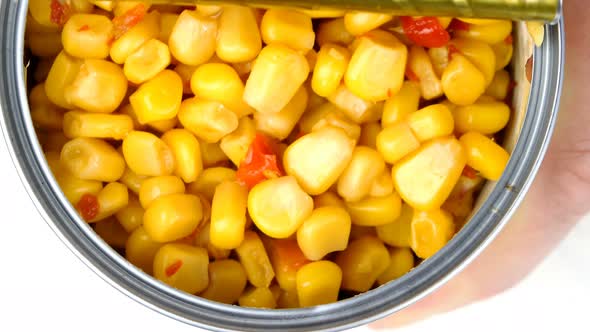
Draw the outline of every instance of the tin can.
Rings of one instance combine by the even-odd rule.
[[[334,331],[361,325],[394,313],[427,295],[461,270],[484,249],[508,221],[523,198],[535,176],[548,146],[557,116],[563,76],[564,54],[564,27],[562,18],[555,25],[545,25],[545,40],[541,47],[535,47],[523,23],[516,23],[514,77],[518,83],[514,103],[515,113],[504,143],[512,156],[504,174],[498,182],[487,184],[468,223],[443,249],[401,278],[361,295],[335,303],[312,308],[285,310],[265,310],[244,308],[216,303],[178,291],[154,279],[136,268],[105,243],[78,215],[65,198],[50,171],[35,133],[29,111],[25,78],[24,53],[24,35],[28,1],[0,1],[0,22],[14,22],[4,26],[0,32],[0,43],[3,47],[0,63],[0,122],[4,137],[24,185],[40,213],[58,236],[84,263],[115,288],[144,305],[163,314],[189,324],[214,331]],[[525,72],[525,61],[532,55],[534,59],[532,83],[528,83]]]

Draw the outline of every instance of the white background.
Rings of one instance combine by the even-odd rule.
[[[197,329],[173,320],[150,310],[123,295],[97,276],[71,253],[52,231],[35,209],[19,179],[4,142],[0,137],[0,207],[3,217],[0,224],[0,331],[81,331],[85,332],[124,331],[197,331]],[[425,331],[525,331],[548,330],[571,331],[590,331],[587,321],[590,301],[590,218],[585,218],[570,234],[564,242],[530,275],[516,287],[491,299],[396,330],[402,332]],[[366,327],[357,331],[368,331]]]

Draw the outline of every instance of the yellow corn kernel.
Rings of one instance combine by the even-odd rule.
[[[103,140],[92,138],[84,138],[80,137],[72,140],[65,144],[61,152],[61,162],[69,172],[81,179],[88,180],[94,180],[108,182],[116,181],[121,177],[125,169],[125,162],[119,153],[110,145]]]
[[[347,290],[359,292],[365,292],[369,290],[375,282],[378,277],[386,270],[389,265],[390,259],[389,253],[385,246],[378,238],[371,236],[367,236],[351,242],[347,248],[336,257],[335,262],[342,270],[342,283],[341,288]]]
[[[110,218],[94,224],[94,230],[99,237],[113,248],[120,249],[125,248],[126,242],[129,236],[125,229],[113,218]]]
[[[276,302],[274,296],[272,292],[268,287],[260,288],[253,287],[245,291],[239,298],[238,302],[240,306],[244,307],[261,308],[272,309],[276,308]]]
[[[219,166],[224,163],[228,161],[228,158],[220,147],[219,143],[208,143],[200,141],[201,156],[203,161],[203,167],[207,168],[215,166]]]
[[[429,57],[433,68],[437,76],[441,77],[445,69],[448,65],[449,59],[449,48],[445,45],[446,46],[435,48],[429,48],[427,51]]]
[[[297,11],[285,9],[268,9],[263,17],[260,28],[262,39],[266,44],[283,44],[290,48],[304,53],[313,48],[315,37],[311,19],[308,15]]]
[[[256,127],[254,121],[249,117],[244,117],[239,120],[238,128],[221,139],[219,146],[225,155],[238,167],[246,155],[249,148],[256,135]]]
[[[109,18],[101,15],[89,14],[75,14],[69,18],[63,28],[62,35],[62,41],[65,51],[71,55],[80,58],[84,58],[103,59],[109,56],[110,45],[109,44],[112,37],[113,24]]]
[[[406,122],[401,122],[389,126],[382,130],[377,136],[376,145],[377,149],[381,154],[386,162],[391,163],[396,163],[401,159],[416,150],[420,147],[420,142],[410,127]]]
[[[322,119],[327,115],[334,112],[338,112],[339,110],[336,106],[328,102],[324,102],[314,107],[308,107],[308,109],[301,117],[298,123],[298,126],[301,132],[306,133],[312,132],[312,128]],[[311,93],[308,103],[308,105],[311,101]],[[316,94],[310,90],[313,95]]]
[[[409,272],[414,266],[414,257],[411,249],[407,248],[389,248],[390,258],[390,263],[387,269],[378,277],[377,282],[380,285],[386,284],[388,282],[398,278]]]
[[[31,0],[29,4],[29,10],[30,14],[34,19],[37,23],[44,27],[51,28],[58,28],[58,24],[57,24],[51,19],[51,15],[52,11],[51,6],[52,0]]]
[[[279,286],[282,290],[291,291],[296,291],[296,274],[299,269],[300,268],[309,262],[299,247],[296,241],[292,239],[271,240],[267,238],[267,241],[264,242],[269,253],[270,260],[274,271],[276,275],[276,279]]]
[[[115,216],[118,221],[125,230],[130,233],[142,225],[143,221],[144,208],[140,204],[138,198],[134,195],[130,195],[128,199],[128,205],[124,207],[115,214]]]
[[[183,91],[181,78],[177,73],[171,70],[164,70],[140,86],[129,98],[131,104],[137,116],[138,120],[141,124],[164,120],[168,120],[173,118],[178,114],[181,104]]]
[[[253,109],[242,99],[244,92],[244,85],[237,72],[230,65],[223,63],[208,63],[200,66],[195,70],[190,81],[191,89],[194,94],[198,97],[209,100],[216,101],[223,104],[232,111],[240,118],[253,112]]]
[[[347,30],[351,34],[356,36],[364,34],[392,20],[393,16],[388,14],[365,12],[356,11],[352,12],[349,12],[344,15],[344,23]]]
[[[255,112],[254,117],[255,129],[267,134],[280,140],[283,140],[288,137],[295,127],[306,109],[308,102],[308,95],[306,87],[301,87],[286,106],[283,109],[276,113],[265,113]]]
[[[500,42],[492,45],[491,46],[494,52],[496,61],[496,65],[495,70],[505,69],[504,68],[509,65],[512,59],[514,48],[512,43],[508,43],[504,41]]]
[[[396,95],[402,87],[408,54],[407,48],[392,34],[384,31],[376,30],[357,38],[359,39],[358,45],[354,51],[344,78],[346,85],[353,93],[362,98],[369,101],[378,101],[385,100],[389,97]]]
[[[310,263],[302,267],[297,273],[296,279],[297,283],[297,296],[301,307],[307,307],[337,302],[338,296],[343,277],[343,273],[339,266],[330,261],[324,260]]]
[[[238,118],[236,114],[219,102],[194,98],[184,99],[181,105],[178,114],[179,121],[184,127],[200,139],[209,143],[214,143],[218,141],[235,130],[238,126]]]
[[[377,136],[381,130],[381,125],[377,122],[371,122],[361,125],[361,133],[358,142],[359,145],[361,145],[376,149],[376,144]]]
[[[453,54],[452,59],[447,67],[444,71],[441,79],[444,93],[450,102],[459,105],[468,105],[473,103],[484,93],[486,86],[485,77],[482,72],[465,57],[459,54]]]
[[[208,269],[209,259],[205,249],[183,244],[177,244],[173,243],[163,245],[158,251],[155,256],[153,269],[155,278],[171,286],[186,292],[192,294],[205,290],[209,283]]]
[[[196,246],[201,247],[207,249],[208,253],[211,258],[216,260],[225,259],[230,256],[230,250],[224,249],[219,248],[213,245],[210,241],[210,223],[208,222],[203,226],[199,226],[196,233],[194,243]],[[202,203],[204,208],[206,205]],[[205,215],[204,218],[205,221]]]
[[[185,192],[185,187],[183,181],[179,177],[167,175],[168,176],[157,176],[144,180],[139,191],[139,198],[142,208],[148,208],[151,203],[160,197],[173,194],[181,194]]]
[[[213,199],[216,186],[225,181],[235,181],[236,177],[236,171],[232,169],[224,167],[212,167],[204,169],[198,179],[194,182],[189,184],[187,190],[189,193],[196,194],[198,193],[203,195],[209,200]]]
[[[332,94],[338,87],[346,71],[350,57],[350,52],[344,47],[333,44],[324,44],[319,51],[312,78],[311,85],[314,92],[320,96],[326,97]]]
[[[184,10],[178,18],[169,38],[169,45],[171,54],[182,63],[194,66],[207,62],[215,53],[218,26],[217,19],[212,17],[207,17],[195,11]]]
[[[68,103],[87,111],[93,112],[110,113],[114,111],[118,108],[126,94],[127,90],[127,80],[121,68],[117,65],[109,61],[92,59],[86,59],[81,65],[77,74],[69,86],[65,86],[64,95]]]
[[[132,104],[125,104],[124,106],[120,107],[116,113],[129,116],[132,119],[133,125],[134,130],[143,130],[147,127],[141,124],[140,124],[137,118],[135,111],[131,105]]]
[[[153,78],[169,66],[171,60],[168,45],[157,39],[151,39],[148,41],[127,57],[124,64],[124,71],[125,75],[129,81],[135,84],[141,84]]]
[[[168,44],[169,38],[179,16],[178,14],[172,13],[161,13],[160,18],[160,31],[158,39],[164,43]]]
[[[494,98],[498,100],[505,100],[508,94],[510,88],[511,82],[511,78],[509,73],[505,70],[498,70],[495,74],[494,78],[486,90],[485,94]]]
[[[150,275],[153,273],[153,267],[154,257],[162,245],[161,243],[153,241],[146,232],[143,226],[140,226],[133,231],[128,237],[125,248],[125,258],[131,263],[146,273]]]
[[[64,135],[62,131],[52,131],[46,133],[45,138],[41,142],[44,151],[54,151],[59,153],[65,144],[69,139]]]
[[[338,88],[333,93],[326,98],[345,114],[349,118],[355,122],[360,124],[361,123],[375,121],[375,114],[378,113],[382,105],[381,104],[365,100],[355,94],[344,84],[340,84]]]
[[[401,209],[401,214],[397,219],[390,223],[382,225],[376,227],[376,234],[383,242],[391,246],[398,247],[410,247],[411,231],[411,222],[413,217],[414,211],[407,203],[403,203]]]
[[[459,38],[455,38],[449,44],[453,46],[474,65],[479,69],[484,76],[486,82],[486,86],[490,84],[494,76],[496,69],[496,56],[491,46],[484,42],[471,39]]]
[[[452,194],[445,202],[441,208],[450,213],[455,218],[464,218],[468,217],[471,213],[473,209],[474,198],[474,194],[472,190],[457,194]]]
[[[338,128],[330,127],[326,127],[302,137],[290,145],[284,153],[283,162],[287,174],[294,176],[305,191],[312,195],[318,195],[328,190],[337,180],[351,160],[354,146],[354,141],[348,137],[344,131]]]
[[[509,36],[512,31],[512,22],[508,20],[497,20],[486,24],[470,24],[469,28],[464,30],[459,30],[455,32],[456,37],[468,38],[484,42],[488,44],[495,44],[500,42],[504,40]]]
[[[391,171],[395,187],[405,202],[414,208],[422,210],[430,210],[439,208],[448,197],[459,178],[466,163],[466,152],[457,139],[453,138],[437,138],[424,145],[415,153],[396,164]]]
[[[341,111],[336,108],[333,108],[333,111],[328,113],[320,119],[319,118],[317,122],[312,128],[312,132],[320,130],[326,127],[339,128],[346,132],[350,139],[354,141],[358,141],[361,133],[361,127],[357,124],[347,118]]]
[[[64,51],[62,51],[57,56],[48,74],[45,84],[45,91],[50,101],[60,107],[70,109],[75,107],[66,99],[64,91],[66,87],[70,85],[76,78],[83,62],[82,60],[75,58],[69,55]]]
[[[250,192],[248,196],[248,211],[253,221],[261,232],[273,238],[287,238],[296,232],[303,222],[311,213],[313,209],[313,200],[298,184],[294,177],[289,176],[266,180],[256,185]]]
[[[40,57],[48,57],[55,56],[61,52],[63,48],[62,44],[61,35],[59,32],[45,32],[43,33],[30,33],[26,35],[25,40],[25,44],[30,50],[33,55]]]
[[[285,107],[305,81],[310,71],[309,65],[305,56],[281,44],[272,44],[263,48],[256,60],[245,86],[243,100],[256,110],[263,113],[269,113],[278,112]]]
[[[446,136],[452,134],[454,129],[454,121],[453,116],[448,107],[442,104],[435,104],[426,107],[409,115],[407,119],[407,123],[415,135],[417,139],[421,142],[427,141],[434,138]]]
[[[299,302],[297,292],[296,290],[282,290],[282,291],[277,302],[277,307],[283,309],[292,309],[299,308]]]
[[[170,175],[174,171],[175,163],[173,152],[170,147],[159,138],[151,133],[139,131],[131,131],[123,141],[122,149],[125,160],[129,168],[138,175],[151,176]]]
[[[382,156],[375,150],[368,147],[358,146],[353,151],[351,160],[339,178],[337,186],[338,194],[348,202],[354,202],[359,201],[369,194],[373,183],[385,168],[385,162]]]
[[[186,94],[191,94],[192,92],[190,84],[191,79],[194,72],[198,66],[191,66],[180,63],[174,67],[174,71],[180,76],[183,83],[183,93]]]
[[[209,279],[209,283],[207,289],[202,293],[198,295],[210,300],[228,304],[232,304],[238,301],[240,296],[246,287],[247,279],[245,271],[240,263],[232,259],[225,259],[210,263],[208,267]]]
[[[337,9],[296,9],[299,11],[306,14],[307,15],[312,18],[329,18],[340,17],[344,16],[346,11],[345,10]]]
[[[252,67],[256,60],[252,60],[252,61],[236,63],[231,64],[240,77],[247,77],[251,71]]]
[[[191,234],[197,227],[202,219],[202,208],[200,198],[194,195],[182,194],[168,194],[170,195],[161,196],[156,199],[149,205],[145,211],[143,221],[145,229],[152,239],[158,242],[168,242],[178,240]]]
[[[466,153],[467,159],[467,165],[480,172],[483,177],[489,180],[495,181],[500,178],[509,160],[510,156],[502,147],[487,137],[477,132],[469,132],[460,137],[460,141]]]
[[[544,22],[536,21],[527,21],[526,24],[527,29],[534,42],[537,47],[539,47],[542,45],[544,38],[545,31],[544,30]]]
[[[241,6],[231,6],[224,6],[223,11],[219,19],[219,26],[217,38],[216,54],[224,61],[232,63],[245,62],[253,60],[261,50],[262,44],[261,38],[253,8]]]
[[[150,7],[152,5],[143,1],[117,1],[117,2],[112,10],[115,17],[116,16],[120,16],[124,14],[135,7],[140,4],[144,5],[147,11]]]
[[[328,254],[332,252],[344,250],[347,246],[350,234],[351,224],[350,216],[344,208],[333,206],[326,206],[314,210],[297,231],[297,242],[302,251],[307,259],[316,261],[321,259]]]
[[[199,142],[187,129],[174,129],[168,131],[161,137],[162,141],[168,145],[172,151],[175,161],[175,165],[174,174],[181,178],[185,183],[195,182],[203,170],[203,164],[201,156],[201,150]]]
[[[64,195],[72,205],[76,205],[84,194],[88,194],[97,195],[103,188],[102,182],[94,180],[86,180],[80,179],[69,172],[70,171],[65,170],[58,172],[52,167],[52,170],[57,181]],[[57,156],[58,160],[59,163],[59,156]]]
[[[62,130],[63,126],[63,120],[64,116],[62,111],[56,106],[47,100],[46,102],[33,104],[31,102],[31,117],[36,128]]]
[[[384,105],[383,115],[381,121],[383,128],[385,128],[398,122],[406,119],[408,115],[418,110],[421,95],[419,83],[411,81],[405,81],[402,86],[401,90],[395,95],[389,98]]]
[[[315,71],[314,70],[314,68],[317,62],[318,56],[318,51],[317,53],[314,49],[310,49],[305,55],[306,58],[311,72]]]
[[[224,7],[217,5],[202,5],[200,4],[196,6],[196,11],[201,14],[205,16],[216,16],[224,10],[225,10],[225,5]]]
[[[456,131],[460,133],[465,133],[470,131],[474,131],[485,135],[497,133],[507,125],[510,117],[510,108],[505,103],[493,101],[491,102],[478,102],[472,105],[457,107],[453,114],[456,126]]]
[[[144,180],[148,178],[147,176],[137,174],[127,167],[121,177],[118,181],[124,184],[132,191],[136,194],[139,194],[140,187]]]
[[[269,286],[275,275],[266,251],[258,235],[254,232],[250,231],[246,231],[242,242],[240,246],[236,248],[236,252],[246,272],[249,282],[256,287],[269,287]]]
[[[346,208],[346,206],[344,202],[336,193],[328,191],[319,195],[314,197],[314,206],[316,209],[322,207],[326,207],[330,206],[337,207]]]
[[[124,138],[127,134],[133,130],[133,122],[130,116],[121,114],[116,115],[112,114],[103,114],[89,113],[78,111],[71,111],[66,113],[63,118],[63,130],[66,137],[71,138],[81,137],[110,138],[120,140]]]
[[[92,0],[88,0],[88,1],[96,6],[101,9],[105,11],[110,12],[115,8],[116,2],[112,1],[104,1]]]
[[[160,15],[157,11],[152,11],[145,16],[142,20],[126,32],[112,43],[110,51],[110,56],[113,62],[119,64],[123,64],[130,55],[132,54],[145,43],[151,39],[158,37],[160,32]]]
[[[147,123],[148,126],[153,129],[161,133],[164,133],[175,128],[178,124],[178,119],[179,118],[175,117],[170,119],[150,122]]]
[[[348,211],[350,215],[353,224],[361,226],[377,226],[391,223],[399,217],[401,212],[401,197],[396,193],[394,192],[386,196],[378,197],[369,197],[357,202],[350,202],[346,203]]]
[[[320,47],[324,45],[329,43],[338,44],[344,46],[348,45],[353,41],[354,37],[346,28],[344,18],[338,18],[332,20],[321,22],[317,30],[317,36],[316,40]]]
[[[419,46],[411,46],[408,57],[408,69],[418,77],[420,85],[421,94],[424,99],[429,100],[437,98],[443,95],[443,89],[439,78],[434,70],[433,65],[425,49]]]
[[[392,194],[394,189],[393,182],[391,175],[391,170],[386,167],[380,175],[379,174],[372,184],[369,192],[369,196],[374,197],[381,197],[386,196]]]
[[[415,211],[411,223],[411,248],[418,257],[426,259],[432,256],[446,244],[452,237],[455,231],[455,227],[452,216],[447,211],[437,209],[426,211]]]
[[[104,187],[96,196],[99,208],[98,214],[93,218],[86,221],[90,223],[102,220],[113,215],[123,208],[128,205],[129,196],[127,187],[121,183],[115,182],[111,182]]]
[[[226,181],[219,184],[216,188],[212,203],[210,231],[210,241],[214,246],[224,249],[234,249],[238,247],[244,239],[244,235],[246,222],[246,212],[248,196],[247,188],[234,181]]]

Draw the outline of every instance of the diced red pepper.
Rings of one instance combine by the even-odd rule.
[[[285,271],[297,271],[301,267],[310,262],[305,256],[299,247],[295,240],[285,239],[278,239],[272,241],[271,248],[271,254],[281,268]]]
[[[472,179],[476,179],[478,175],[478,172],[474,169],[469,166],[465,166],[465,167],[463,170],[462,175],[466,176],[468,178]]]
[[[86,193],[88,194],[84,194],[76,205],[77,210],[79,211],[83,219],[87,221],[94,219],[99,213],[100,207],[97,197],[95,195]]]
[[[52,0],[50,4],[51,13],[50,14],[50,21],[62,27],[67,21],[71,15],[72,11],[70,5],[59,0]]]
[[[141,21],[147,13],[147,7],[142,3],[141,3],[130,9],[123,14],[114,18],[113,19],[113,29],[114,39],[118,39],[123,35],[129,30]]]
[[[250,189],[259,183],[270,178],[276,178],[282,176],[284,174],[278,163],[278,159],[276,151],[273,147],[272,141],[268,137],[261,133],[257,133],[238,169],[236,175],[238,182],[246,186]]]
[[[400,19],[405,34],[411,41],[417,45],[430,48],[441,47],[447,44],[450,39],[450,35],[443,27],[436,17],[423,17],[415,19],[409,16],[402,16]]]
[[[504,42],[509,45],[512,45],[513,43],[513,37],[512,35],[508,35],[505,39]]]
[[[170,277],[177,273],[180,268],[182,267],[183,263],[181,260],[177,260],[174,262],[165,269],[165,275],[168,277]]]
[[[81,26],[78,30],[80,32],[89,30],[91,28],[87,25],[85,25]]]
[[[405,75],[409,81],[419,82],[420,81],[419,77],[409,68],[406,68]]]
[[[449,25],[448,29],[451,31],[467,31],[470,29],[470,25],[467,23],[457,19],[453,19]]]

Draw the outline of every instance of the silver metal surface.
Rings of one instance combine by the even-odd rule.
[[[546,151],[557,115],[563,75],[564,49],[564,21],[546,27],[546,40],[542,47],[534,50],[534,73],[526,115],[512,129],[521,132],[514,141],[511,159],[502,178],[496,184],[488,184],[485,195],[468,224],[438,253],[401,278],[364,294],[329,305],[304,309],[280,310],[265,310],[244,308],[216,303],[175,290],[145,274],[130,264],[96,235],[92,229],[80,218],[61,192],[46,163],[35,133],[29,113],[23,66],[24,30],[28,1],[0,0],[0,22],[12,22],[0,28],[0,43],[3,47],[0,59],[0,124],[4,138],[23,183],[36,207],[57,235],[84,263],[115,288],[150,308],[185,323],[216,331],[334,331],[361,325],[393,313],[425,296],[444,283],[478,255],[508,221],[530,186]],[[522,25],[516,25],[521,35]]]

